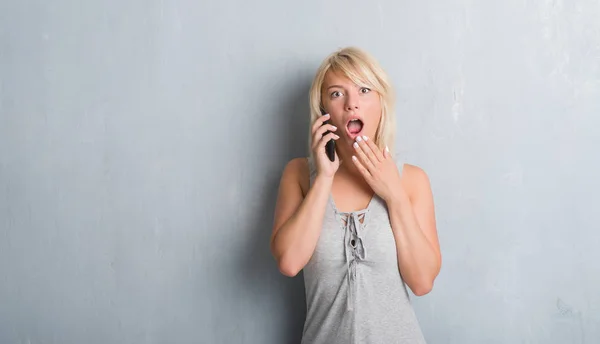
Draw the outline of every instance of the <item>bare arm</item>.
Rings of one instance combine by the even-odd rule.
[[[388,203],[391,224],[396,243],[398,260],[400,272],[405,282],[418,297],[430,292],[441,267],[441,256],[436,227],[433,198],[428,177],[424,171],[415,166],[406,165],[407,177],[411,185],[407,187],[408,193],[402,188]]]
[[[353,161],[355,165],[375,192],[386,201],[391,225],[396,245],[399,271],[404,281],[417,296],[425,295],[430,292],[441,267],[441,257],[437,233],[432,192],[430,186],[429,180],[425,172],[417,166],[403,164],[403,176],[401,177],[398,168],[387,150],[383,153],[372,141],[358,140],[354,145],[357,156],[353,156]]]
[[[332,177],[318,176],[304,198],[302,190],[302,184],[308,185],[308,169],[306,159],[293,159],[285,168],[281,179],[275,211],[273,230],[270,243],[271,251],[277,262],[281,273],[290,277],[295,276],[307,263],[312,255],[321,232],[323,218],[333,179]]]
[[[307,264],[312,255],[321,232],[322,224],[327,201],[329,196],[335,173],[339,167],[339,158],[337,154],[333,162],[326,156],[325,145],[330,139],[336,140],[340,137],[334,133],[337,129],[334,125],[324,123],[329,119],[329,115],[323,115],[312,124],[312,141],[311,147],[316,166],[317,174],[312,187],[309,187],[310,179],[307,159],[294,159],[288,163],[281,178],[270,245],[271,251],[277,262],[279,269],[284,275],[293,277]],[[303,188],[309,191],[303,192]]]

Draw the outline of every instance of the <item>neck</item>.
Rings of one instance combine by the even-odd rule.
[[[342,153],[340,156],[338,151],[338,155],[342,161],[338,169],[338,173],[340,173],[343,175],[358,179],[362,179],[363,178],[360,172],[356,166],[352,159],[352,154],[346,154]]]

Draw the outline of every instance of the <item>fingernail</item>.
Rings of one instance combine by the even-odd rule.
[[[334,134],[334,137],[337,139],[339,139],[339,136]]]
[[[333,130],[337,130],[337,127],[336,126],[332,126],[333,128]]]
[[[386,148],[385,148],[388,153],[389,151],[389,149],[387,145],[386,144]]]
[[[356,156],[352,156],[352,158],[355,162],[357,160]]]
[[[359,146],[357,142],[356,141],[353,145],[354,148],[358,148]]]
[[[363,139],[359,136],[357,136],[356,139],[357,142],[359,142]]]
[[[366,141],[368,141],[368,137],[367,136],[363,136],[363,139]]]
[[[329,116],[329,114],[325,114],[322,116]]]

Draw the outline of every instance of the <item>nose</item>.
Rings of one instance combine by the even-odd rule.
[[[359,97],[351,95],[346,98],[347,99],[346,104],[346,110],[349,111],[358,110],[359,108],[359,103],[357,98]]]

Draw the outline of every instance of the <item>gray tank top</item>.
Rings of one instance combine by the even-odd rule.
[[[307,306],[307,312],[301,344],[384,344],[407,343],[413,344],[426,343],[412,307],[406,287],[399,272],[395,243],[385,201],[375,195],[365,209],[353,212],[339,212],[330,194],[323,222],[322,230],[312,257],[303,269]],[[312,158],[308,158],[310,170],[310,186],[312,186],[317,172]],[[396,161],[399,171],[402,172],[403,163],[397,157]]]

